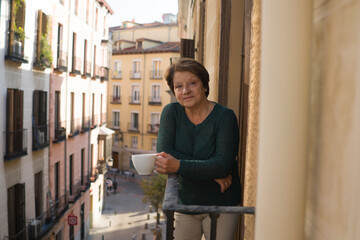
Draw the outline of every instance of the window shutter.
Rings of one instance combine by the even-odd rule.
[[[181,52],[181,57],[194,58],[194,40],[190,39],[181,39],[181,47],[180,54]]]
[[[7,193],[8,197],[7,195],[8,215],[8,227],[9,235],[10,239],[12,239],[11,237],[16,235],[16,214],[15,210],[16,208],[15,199],[16,201],[15,194],[15,186],[11,186],[13,187],[8,188]]]
[[[15,190],[16,200],[15,198],[16,204],[16,227],[17,233],[18,233],[24,229],[26,221],[25,220],[25,184],[23,183],[21,184],[16,184],[15,186]],[[26,231],[23,231],[21,234],[19,239],[26,239]]]
[[[42,20],[43,14],[41,10],[38,10],[38,22],[37,35],[37,39],[36,56],[36,62],[39,63],[40,63],[40,53],[41,43],[42,27],[42,22],[43,22]]]
[[[46,125],[47,119],[47,92],[43,91],[40,91],[39,106],[39,125],[43,126]]]
[[[40,126],[39,125],[39,91],[37,90],[35,90],[33,94],[33,117],[34,127]]]
[[[11,55],[13,53],[14,43],[14,33],[15,17],[16,19],[15,12],[15,0],[13,0],[11,1],[10,16],[11,16],[10,18],[9,35],[9,42],[8,46],[9,46],[8,50],[8,54]]]
[[[15,89],[15,96],[14,103],[15,101],[14,107],[15,105],[14,114],[15,112],[14,119],[14,124],[15,122],[14,130],[16,130],[16,134],[14,135],[13,144],[14,150],[19,152],[22,151],[23,147],[23,98],[23,91],[21,90]]]

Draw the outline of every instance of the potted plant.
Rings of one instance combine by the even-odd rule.
[[[47,34],[43,34],[41,35],[40,48],[40,63],[43,67],[47,68],[51,67],[51,65],[52,61],[53,61],[51,48],[49,43],[48,40]]]

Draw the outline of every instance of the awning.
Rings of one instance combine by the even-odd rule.
[[[100,127],[99,131],[99,135],[106,136],[111,135],[115,133],[115,131],[113,131],[113,130],[103,126],[104,127]]]

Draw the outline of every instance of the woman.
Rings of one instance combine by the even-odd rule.
[[[237,121],[233,111],[207,99],[209,92],[209,75],[204,66],[194,60],[182,58],[169,68],[165,77],[170,88],[178,100],[178,103],[170,103],[163,109],[161,117],[157,143],[157,159],[155,163],[156,171],[164,174],[175,173],[179,174],[179,195],[180,203],[187,205],[204,205],[235,206],[239,204],[241,199],[241,187],[238,174],[238,165],[236,160],[239,139]],[[176,240],[185,239],[193,240],[200,239],[204,233],[206,239],[210,239],[210,219],[208,214],[175,213],[175,228],[174,235]],[[220,214],[217,227],[217,239],[228,240],[233,240],[236,231],[238,214]]]

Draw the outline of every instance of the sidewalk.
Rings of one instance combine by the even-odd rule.
[[[133,177],[127,177],[119,174],[116,179],[118,185],[116,194],[110,192],[105,198],[105,206],[101,218],[94,223],[94,227],[90,231],[90,239],[95,240],[109,239],[130,240],[136,239],[137,240],[152,240],[154,237],[151,230],[155,228],[156,218],[156,212],[149,212],[149,204],[142,203],[143,194],[139,184],[143,178],[137,175]],[[165,236],[165,222],[163,218],[161,218],[159,227],[162,229],[162,235]],[[144,227],[147,223],[147,229]],[[109,177],[113,178],[113,174]],[[161,217],[164,215],[161,212]]]

